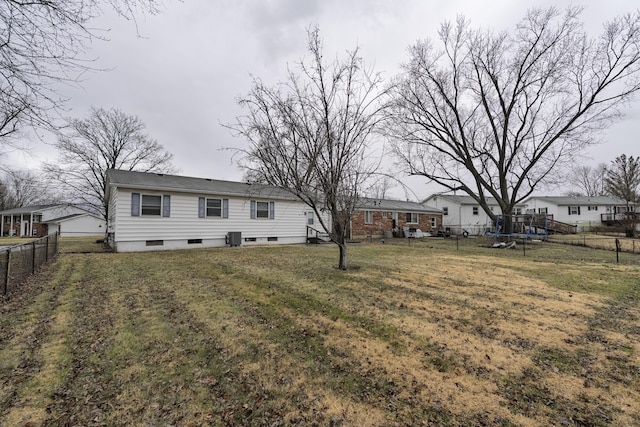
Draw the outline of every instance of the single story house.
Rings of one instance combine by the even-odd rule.
[[[406,237],[409,230],[419,230],[425,233],[435,233],[442,228],[442,210],[434,208],[415,202],[383,199],[361,198],[356,207],[352,216],[349,234],[352,239],[391,237],[391,236]]]
[[[546,214],[553,220],[569,224],[576,226],[578,232],[583,231],[589,231],[592,227],[608,225],[616,216],[614,215],[626,212],[626,203],[622,200],[617,199],[605,196],[589,197],[585,196],[533,196],[525,200],[526,208],[527,213]]]
[[[11,209],[0,212],[0,221],[2,225],[2,236],[41,237],[57,232],[63,237],[74,236],[81,236],[104,235],[106,227],[105,221],[97,215],[75,206],[64,204],[57,204],[53,205],[34,205]]]
[[[450,233],[459,235],[466,233],[473,235],[481,235],[485,233],[487,229],[492,229],[495,225],[489,216],[478,203],[475,199],[468,195],[442,194],[433,194],[422,202],[442,211],[443,219],[443,228]],[[501,209],[495,198],[487,197],[487,203],[491,211],[501,215]],[[517,215],[524,214],[526,204],[522,203],[515,206],[513,214]]]
[[[107,176],[106,194],[109,206],[108,242],[114,250],[121,252],[134,251],[180,249],[184,248],[265,244],[298,244],[307,242],[308,225],[314,223],[313,213],[310,208],[288,191],[273,186],[200,178],[119,170],[108,170]]]

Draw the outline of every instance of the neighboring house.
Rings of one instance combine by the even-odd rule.
[[[488,229],[492,229],[494,225],[491,219],[475,199],[467,195],[433,194],[422,202],[441,210],[443,215],[443,228],[453,234],[464,234],[465,232],[472,235],[483,235]],[[489,197],[486,202],[493,213],[501,214],[501,210],[495,198]],[[519,215],[525,212],[525,203],[515,206],[513,214]]]
[[[525,201],[527,212],[539,214],[547,214],[551,219],[576,226],[578,232],[583,231],[589,231],[592,227],[603,226],[610,224],[615,215],[626,212],[626,204],[624,201],[604,196],[593,197],[581,196],[534,196],[529,198]]]
[[[413,229],[420,230],[424,233],[435,233],[442,228],[442,211],[419,203],[405,201],[365,198],[361,198],[352,216],[350,234],[351,239],[360,239],[370,237],[375,238],[406,235],[405,229]]]
[[[44,205],[28,206],[6,210],[0,212],[0,219],[2,226],[2,236],[40,237],[57,232],[63,237],[74,236],[105,235],[105,221],[98,216],[80,208],[71,205],[59,204],[57,205]]]
[[[235,245],[306,243],[309,225],[314,222],[309,208],[291,193],[276,187],[218,180],[151,173],[109,170],[107,174],[106,194],[109,205],[109,218],[108,241],[114,250],[121,252]]]

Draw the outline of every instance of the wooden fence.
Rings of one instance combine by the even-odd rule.
[[[59,237],[58,232],[27,243],[8,247],[0,249],[0,294],[5,295],[11,290],[15,288],[28,277],[36,271],[39,267],[52,259],[58,251]]]

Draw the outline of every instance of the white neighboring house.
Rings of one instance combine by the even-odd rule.
[[[433,194],[423,201],[422,203],[436,208],[442,210],[442,227],[453,234],[463,234],[465,231],[471,235],[483,235],[486,231],[494,226],[493,222],[484,210],[471,196],[465,195],[437,194]],[[497,214],[501,214],[501,210],[495,198],[489,197],[487,202],[490,209]],[[524,213],[525,204],[519,204],[515,206],[513,214],[520,214]]]
[[[313,224],[310,209],[289,192],[276,187],[219,180],[118,170],[108,170],[107,175],[106,195],[109,203],[108,241],[113,250],[120,252],[223,246],[266,244],[297,244],[307,242],[308,224]]]
[[[2,235],[11,235],[25,237],[40,237],[57,232],[63,237],[76,236],[99,236],[104,235],[106,227],[105,221],[100,217],[81,208],[65,204],[56,205],[34,205],[11,209],[0,212],[0,219],[2,226]]]
[[[590,197],[584,196],[533,196],[525,200],[527,212],[550,215],[553,220],[577,226],[577,231],[590,231],[592,227],[603,226],[610,223],[615,214],[626,212],[626,204],[624,201],[605,196]]]

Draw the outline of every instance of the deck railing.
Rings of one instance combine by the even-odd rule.
[[[12,288],[14,289],[23,281],[37,270],[41,266],[46,263],[54,257],[58,251],[59,237],[58,232],[27,243],[18,245],[11,246],[0,249],[0,293],[5,296]]]

